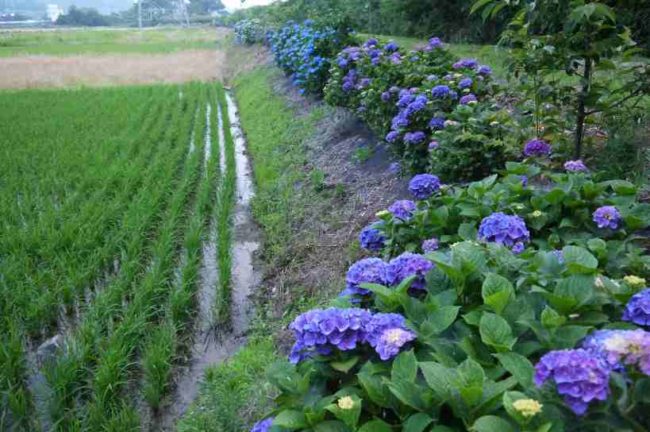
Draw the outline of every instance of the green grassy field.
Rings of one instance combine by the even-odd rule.
[[[214,27],[197,27],[191,28],[166,27],[142,30],[132,29],[68,29],[33,31],[0,31],[0,57],[5,56],[32,54],[67,55],[76,54],[127,53],[163,53],[191,49],[215,49],[221,38]]]
[[[224,88],[213,84],[192,83],[172,86],[121,87],[98,90],[0,92],[0,183],[0,251],[0,312],[0,389],[2,393],[0,430],[39,430],[38,419],[46,415],[60,431],[87,430],[131,430],[140,427],[139,399],[156,411],[169,389],[171,371],[187,344],[195,314],[202,242],[206,239],[210,219],[216,216],[226,218],[222,229],[228,230],[234,191],[234,148],[227,128],[225,144],[217,141],[217,103],[224,104]],[[35,372],[30,359],[39,343],[58,333],[64,336],[63,348],[40,368],[50,392],[46,405],[37,402],[26,384]],[[218,146],[226,145],[226,176],[220,182]],[[229,256],[230,245],[221,241],[220,265]],[[211,104],[210,130],[206,126],[207,104]],[[204,148],[206,134],[211,134],[211,149]]]

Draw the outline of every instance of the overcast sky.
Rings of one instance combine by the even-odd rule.
[[[241,0],[222,0],[222,3],[230,10],[241,8],[242,6]],[[258,5],[266,5],[270,4],[273,0],[246,0],[243,5],[243,7],[248,7]]]

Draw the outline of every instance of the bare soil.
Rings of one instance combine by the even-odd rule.
[[[0,87],[9,89],[44,87],[95,86],[158,83],[176,83],[196,80],[199,81],[222,80],[226,65],[224,52],[212,50],[191,50],[172,53],[158,54],[116,54],[96,55],[50,56],[43,55],[0,58]]]

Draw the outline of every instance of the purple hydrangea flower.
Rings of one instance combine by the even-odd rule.
[[[436,140],[432,141],[431,141],[428,146],[428,150],[431,151],[436,150],[439,146],[439,145],[438,141],[434,141]]]
[[[463,89],[471,87],[473,83],[473,80],[470,78],[464,78],[459,82],[458,87],[461,89]]]
[[[426,139],[426,135],[424,132],[420,131],[416,131],[414,132],[407,132],[404,136],[404,142],[407,144],[418,144],[424,142]]]
[[[385,139],[387,142],[392,143],[396,142],[399,137],[399,132],[395,131],[391,131],[386,135]]]
[[[528,183],[528,177],[525,175],[521,175],[523,176],[520,176],[521,183],[523,187],[527,187]]]
[[[411,285],[410,289],[421,290],[425,289],[426,283],[426,275],[435,265],[422,255],[408,252],[405,252],[390,261],[387,268],[387,276],[391,285],[397,285],[410,276],[417,276]]]
[[[373,223],[373,224],[366,226],[361,232],[359,236],[359,240],[361,247],[370,251],[379,251],[384,247],[386,239],[382,232],[378,229],[380,225],[379,223]]]
[[[625,366],[637,366],[642,373],[650,376],[650,333],[640,329],[634,330],[599,330],[589,335],[582,343],[582,348],[600,356],[606,361],[613,370],[623,371]]]
[[[299,315],[289,327],[293,332],[296,340],[289,357],[290,361],[295,364],[316,354],[327,355],[334,350],[345,351],[353,350],[366,341],[366,326],[373,316],[369,311],[357,308],[344,309],[334,308],[327,309],[315,309]]]
[[[387,361],[397,355],[402,347],[409,342],[416,339],[416,334],[406,327],[404,316],[393,313],[377,313],[372,318],[366,327],[367,341],[375,350],[379,355],[381,360]]]
[[[436,37],[431,37],[428,42],[428,46],[431,48],[442,48],[443,44],[440,38]]]
[[[381,99],[383,102],[387,102],[390,101],[391,97],[391,93],[386,91],[381,94]]]
[[[593,221],[597,224],[598,228],[609,228],[613,230],[617,230],[621,221],[621,216],[618,210],[613,206],[603,206],[594,211],[593,216]]]
[[[584,172],[588,171],[588,169],[582,160],[571,160],[564,163],[564,169],[569,172]]]
[[[346,277],[346,288],[341,295],[356,295],[365,296],[370,294],[370,291],[360,287],[361,284],[368,283],[383,285],[387,285],[387,264],[382,260],[378,258],[367,258],[356,262],[349,268]]]
[[[415,176],[410,180],[409,185],[409,191],[415,198],[419,200],[423,200],[429,198],[433,193],[437,192],[440,188],[440,181],[438,177],[434,175],[430,174],[420,174]]]
[[[478,238],[480,241],[493,242],[512,248],[515,253],[520,250],[524,243],[530,241],[530,234],[523,219],[515,215],[507,215],[498,211],[487,217],[482,220],[478,232]]]
[[[387,210],[395,217],[407,221],[411,219],[417,207],[414,201],[408,200],[396,200]]]
[[[480,65],[477,70],[478,74],[486,76],[488,76],[492,74],[492,68],[486,65]]]
[[[590,403],[594,401],[605,401],[609,394],[609,381],[611,370],[603,359],[584,349],[566,350],[552,351],[543,356],[535,367],[535,375],[534,379],[537,386],[541,387],[546,381],[551,380],[555,382],[557,392],[562,395],[565,402],[576,415],[584,415]]]
[[[520,254],[525,250],[525,246],[524,243],[520,242],[517,242],[512,248],[512,252],[515,254]]]
[[[625,321],[631,322],[643,326],[650,326],[650,289],[646,289],[634,295],[628,302],[625,308],[622,319]]]
[[[434,117],[430,120],[429,125],[429,127],[433,130],[440,130],[444,129],[445,125],[445,119],[441,117]]]
[[[389,58],[392,63],[397,65],[402,63],[402,57],[400,53],[398,52],[394,52]]]
[[[424,240],[421,246],[424,253],[431,253],[439,249],[439,242],[437,238],[433,238],[425,240]]]
[[[551,145],[547,142],[541,139],[536,138],[529,141],[525,146],[523,152],[526,157],[539,156],[546,156],[551,154]]]
[[[370,48],[375,47],[378,45],[378,40],[374,38],[370,38],[365,42],[363,46],[366,48]]]
[[[359,82],[359,87],[362,89],[368,87],[371,83],[372,80],[369,78],[362,78]]]
[[[464,105],[472,104],[477,102],[477,99],[475,95],[471,94],[469,94],[462,96],[460,99],[459,104]]]
[[[478,67],[478,64],[477,60],[469,58],[465,58],[458,61],[451,66],[455,69],[459,69],[464,68],[474,69]]]
[[[250,432],[268,432],[270,429],[272,425],[274,419],[275,418],[272,417],[265,419],[258,422],[253,426]]]
[[[450,90],[449,86],[445,85],[437,85],[432,88],[431,93],[434,98],[443,98],[449,95],[450,91]]]

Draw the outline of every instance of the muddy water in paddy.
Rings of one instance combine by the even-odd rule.
[[[223,115],[228,115],[235,148],[236,172],[236,191],[237,197],[234,213],[234,242],[232,252],[232,288],[231,331],[225,332],[213,325],[213,309],[216,303],[218,272],[214,230],[211,230],[210,240],[204,244],[199,292],[198,293],[199,311],[189,360],[186,367],[180,368],[176,376],[173,394],[168,405],[161,409],[159,418],[154,420],[149,429],[153,431],[175,431],[175,423],[184,413],[197,396],[205,372],[208,367],[225,361],[237,351],[245,342],[245,335],[253,312],[249,298],[252,291],[260,282],[261,274],[255,265],[254,255],[260,246],[258,229],[252,218],[250,210],[250,201],[254,194],[252,174],[246,151],[246,144],[233,98],[227,92],[227,113],[222,112],[221,106],[217,105],[217,123],[220,146],[220,159],[221,173],[225,172],[225,162],[223,122]],[[209,144],[209,134],[206,134],[206,149]]]

